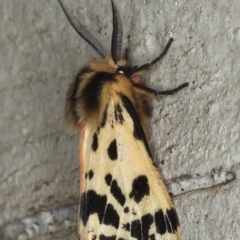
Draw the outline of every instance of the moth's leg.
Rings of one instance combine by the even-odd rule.
[[[154,59],[154,60],[149,63],[146,63],[140,66],[135,69],[134,70],[131,74],[132,75],[138,73],[136,72],[141,72],[146,71],[158,62],[165,56],[169,49],[171,45],[174,40],[173,38],[170,38],[167,44],[164,49],[160,54],[159,56]]]
[[[166,46],[159,56],[152,61],[151,64],[153,64],[153,65],[157,63],[159,61],[165,56],[169,49],[171,45],[174,40],[173,38],[170,38]]]
[[[154,94],[155,96],[160,95],[172,95],[181,90],[184,88],[189,86],[189,83],[185,82],[187,83],[182,84],[176,88],[164,91],[158,91],[141,85],[134,85],[134,87],[135,87],[142,90],[143,91],[147,93]]]
[[[176,88],[169,90],[163,91],[159,91],[158,90],[157,95],[172,95],[181,90],[184,88],[189,86],[189,83],[187,82],[182,84]]]

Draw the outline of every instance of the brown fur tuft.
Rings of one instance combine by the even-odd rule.
[[[149,102],[149,96],[150,94],[141,89],[134,87],[135,83],[131,82],[131,78],[118,70],[118,68],[126,66],[126,60],[120,60],[116,66],[111,56],[107,55],[103,61],[93,60],[86,64],[80,72],[76,76],[72,83],[71,83],[67,92],[65,112],[67,120],[70,126],[87,125],[99,125],[103,116],[104,111],[109,101],[113,100],[116,105],[119,101],[119,95],[124,95],[130,100],[135,108],[145,133],[148,119],[151,115],[151,110]]]

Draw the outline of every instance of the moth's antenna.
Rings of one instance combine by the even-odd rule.
[[[112,35],[111,52],[112,56],[115,63],[117,63],[118,59],[119,61],[121,57],[122,37],[122,31],[123,33],[122,27],[122,23],[119,11],[114,1],[112,0],[111,1],[112,5],[113,19],[113,30]]]
[[[72,26],[77,32],[89,45],[93,47],[96,52],[103,58],[106,56],[106,53],[103,47],[99,41],[81,24],[77,18],[71,11],[63,2],[62,0],[58,0],[58,1],[64,12],[67,18]]]

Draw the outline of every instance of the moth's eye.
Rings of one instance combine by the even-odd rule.
[[[119,74],[126,75],[127,70],[125,66],[120,66],[117,71]]]

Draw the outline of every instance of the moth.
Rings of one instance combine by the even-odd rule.
[[[121,57],[122,35],[122,24],[119,11],[115,2],[111,0],[113,16],[113,27],[111,49],[111,54],[106,54],[102,45],[80,22],[62,0],[58,0],[65,14],[72,26],[78,33],[100,56],[101,60],[94,59],[88,62],[78,73],[69,87],[66,98],[66,118],[70,125],[74,126],[80,131],[80,196],[78,230],[78,239],[85,240],[174,240],[181,238],[179,220],[173,203],[160,174],[154,163],[146,136],[148,120],[151,114],[149,100],[159,95],[171,95],[188,86],[187,82],[174,89],[166,91],[156,91],[140,83],[141,75],[151,69],[167,52],[173,40],[171,37],[162,53],[151,62],[138,66],[131,66],[127,64],[127,60]]]

